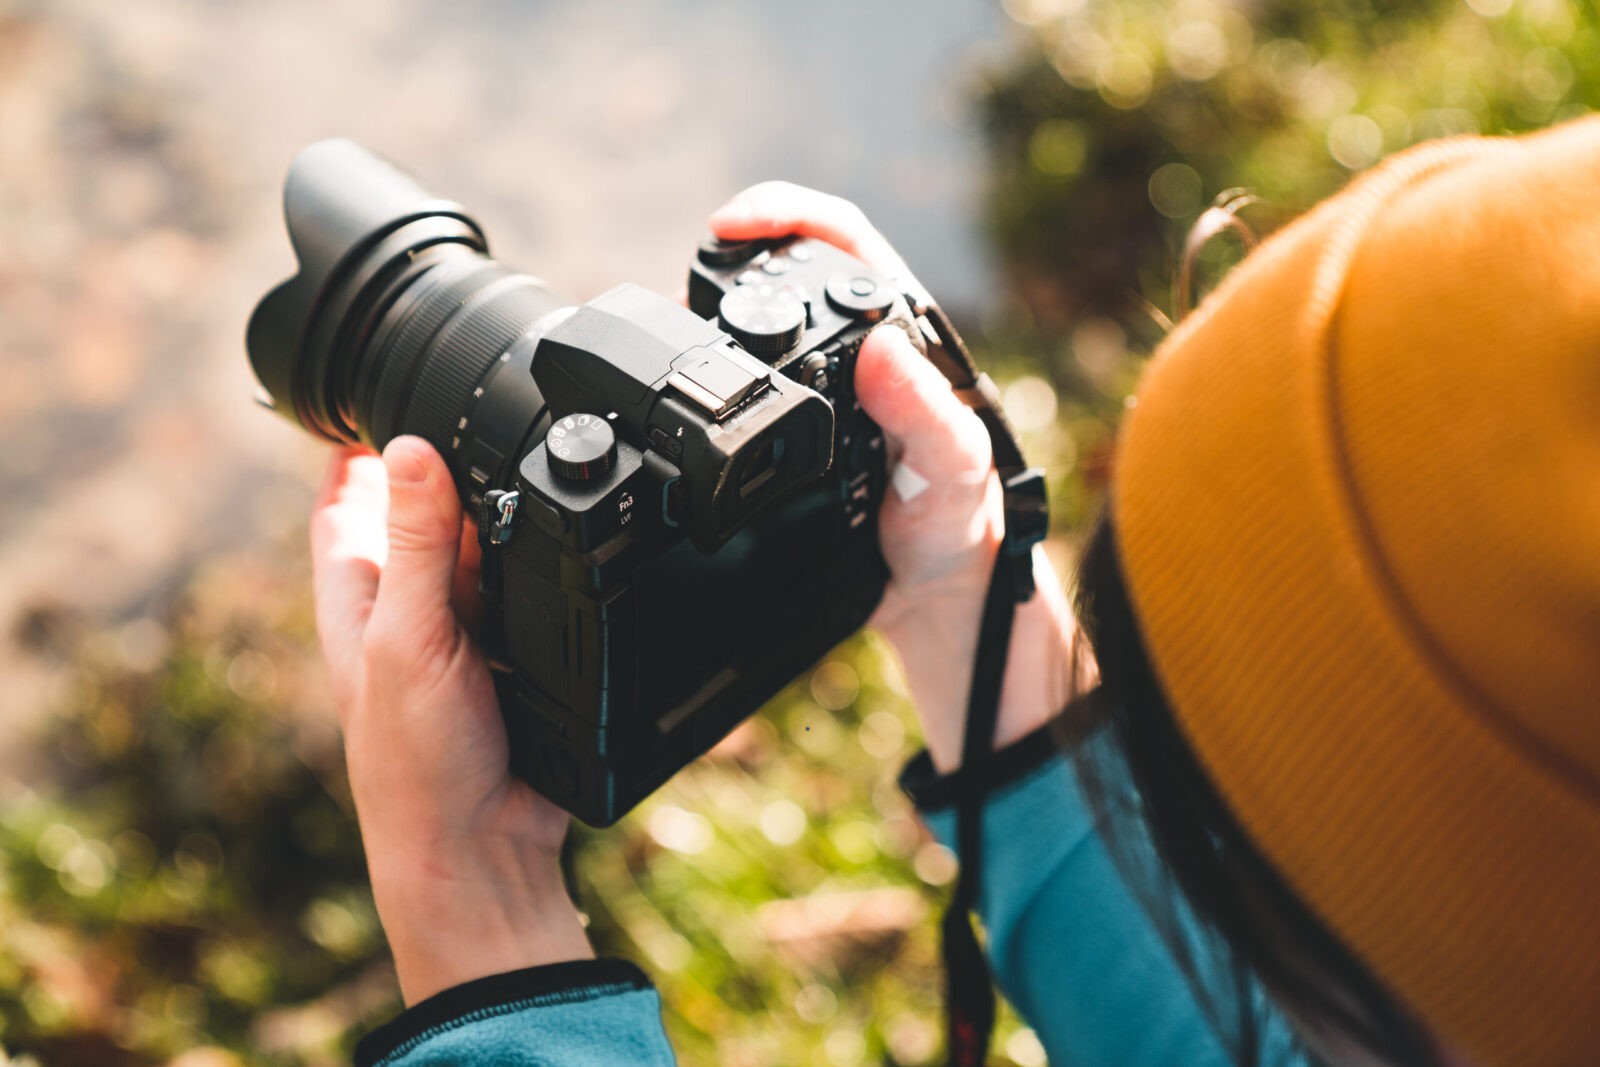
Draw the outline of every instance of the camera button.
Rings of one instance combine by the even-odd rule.
[[[749,352],[759,355],[774,356],[789,351],[800,342],[808,322],[808,313],[804,301],[788,287],[781,287],[775,283],[735,288],[724,295],[719,306],[719,321],[722,327]]]
[[[649,428],[648,435],[651,443],[659,450],[673,457],[678,457],[682,451],[682,446],[680,441],[660,426]]]
[[[800,383],[819,392],[825,391],[829,384],[829,358],[821,353],[813,353],[805,358],[800,365]]]
[[[896,298],[892,288],[871,274],[855,272],[835,272],[827,281],[825,291],[829,303],[840,312],[867,322],[876,322],[884,319]]]
[[[520,497],[518,512],[522,520],[529,521],[549,536],[558,538],[566,532],[566,521],[564,515],[558,508],[530,493],[522,493]]]
[[[699,244],[698,257],[703,265],[710,267],[729,267],[751,259],[768,248],[770,243],[762,240],[726,241],[714,236],[708,236]]]

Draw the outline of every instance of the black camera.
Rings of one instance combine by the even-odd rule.
[[[690,271],[688,308],[630,283],[569,307],[539,280],[489,260],[484,232],[459,205],[434,198],[403,173],[353,142],[334,139],[302,150],[285,183],[285,214],[301,272],[265,296],[249,322],[248,354],[274,408],[324,438],[381,447],[400,433],[425,437],[448,462],[465,505],[479,516],[486,621],[479,641],[494,666],[516,774],[590,825],[608,826],[868,620],[889,577],[878,544],[877,505],[886,487],[885,441],[852,396],[853,362],[863,337],[879,323],[895,322],[996,420],[991,394],[945,321],[912,281],[883,277],[830,244],[806,238],[743,242],[702,241]]]

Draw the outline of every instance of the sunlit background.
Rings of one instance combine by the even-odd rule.
[[[365,882],[308,610],[303,522],[322,452],[295,429],[252,407],[241,335],[252,302],[291,266],[279,215],[278,184],[295,149],[330,133],[360,137],[482,216],[498,254],[580,300],[625,279],[675,291],[706,213],[743,184],[783,176],[858,200],[958,318],[1053,481],[1058,552],[1065,562],[1100,502],[1123,401],[1172,313],[1172,260],[1190,223],[1219,193],[1242,185],[1262,199],[1244,215],[1265,233],[1388,154],[1429,137],[1528,130],[1586,111],[1600,99],[1600,18],[1592,4],[1544,0],[1183,0],[1053,0],[789,3],[468,0],[460,3],[0,0],[0,952],[0,1045],[21,1062],[82,1065],[342,1063],[359,1033],[398,1010],[397,994]],[[913,716],[878,644],[852,640],[614,830],[576,834],[575,880],[598,949],[637,960],[656,980],[684,1063],[931,1065],[942,1055],[935,920],[955,864],[921,829],[893,777],[917,745]],[[1044,1056],[1031,1032],[1007,1015],[993,1062],[1036,1067]],[[1239,254],[1224,240],[1203,264],[1209,280]]]

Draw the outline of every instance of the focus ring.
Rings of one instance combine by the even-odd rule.
[[[377,360],[381,368],[374,392],[368,424],[375,446],[380,449],[403,431],[402,413],[409,392],[419,373],[419,363],[427,354],[435,337],[445,324],[476,291],[491,283],[493,277],[512,273],[495,263],[474,258],[463,275],[454,263],[443,264],[433,273],[447,277],[435,277],[431,292],[420,295],[418,302],[382,351],[370,352],[368,358]],[[457,276],[449,281],[446,272]]]
[[[532,276],[516,276],[482,300],[472,300],[459,316],[442,326],[422,362],[400,432],[414,433],[431,442],[442,455],[450,456],[473,391],[494,363],[542,314],[556,304]]]

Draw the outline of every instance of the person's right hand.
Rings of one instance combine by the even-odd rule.
[[[875,329],[863,344],[855,368],[855,390],[864,409],[884,430],[897,474],[880,512],[880,540],[892,577],[874,621],[901,657],[935,767],[946,772],[959,766],[967,700],[988,580],[1003,531],[1002,494],[987,433],[978,417],[959,400],[941,372],[913,347],[900,327]],[[1058,712],[1070,693],[1070,652],[1076,629],[1054,570],[1042,550],[1035,550],[1034,564],[1039,594],[1019,607],[1003,686],[996,740],[997,747],[1026,734]],[[803,234],[832,243],[889,277],[909,280],[904,262],[853,203],[784,182],[767,182],[745,190],[709,218],[715,235],[732,240]]]

